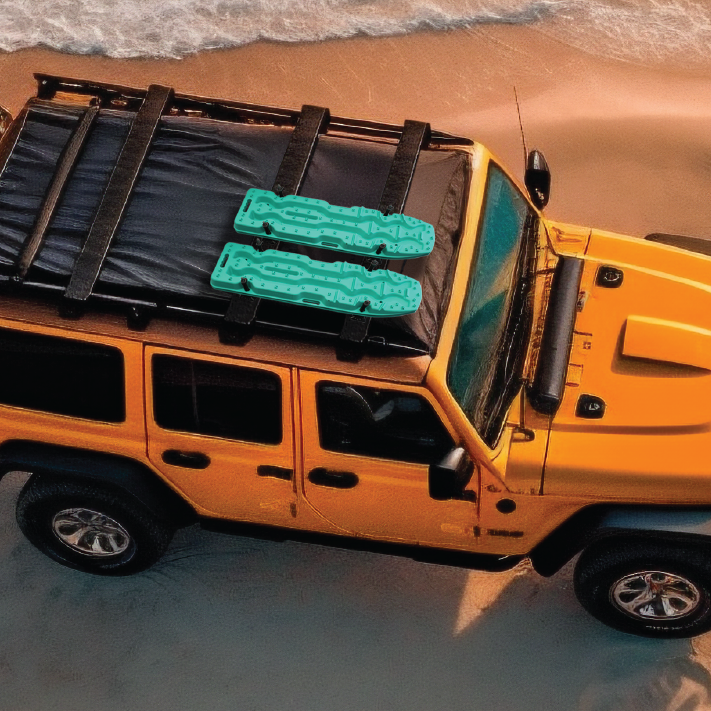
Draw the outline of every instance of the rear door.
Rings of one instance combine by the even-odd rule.
[[[439,462],[456,444],[456,437],[438,405],[427,391],[407,386],[387,386],[366,380],[301,371],[299,375],[303,423],[304,493],[308,502],[327,520],[352,535],[445,547],[471,549],[475,546],[474,529],[477,513],[475,497],[479,476],[476,469],[468,486],[470,500],[436,501],[429,497],[428,464]]]
[[[291,374],[288,369],[224,358],[208,357],[183,351],[150,347],[146,351],[146,415],[149,457],[154,466],[206,515],[244,521],[277,525],[293,525],[295,501]]]

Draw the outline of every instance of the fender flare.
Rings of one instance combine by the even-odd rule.
[[[699,545],[711,548],[711,507],[679,507],[643,505],[602,505],[596,504],[581,510],[552,532],[528,554],[536,572],[546,577],[552,576],[582,550],[598,543],[614,539],[645,538],[663,539],[667,541],[675,540],[688,545]]]
[[[129,495],[166,521],[179,526],[185,526],[197,521],[197,514],[189,504],[166,484],[147,466],[135,460],[122,456],[38,442],[19,440],[9,440],[0,445],[0,480],[9,471],[23,471],[46,476],[54,476],[107,484]]]

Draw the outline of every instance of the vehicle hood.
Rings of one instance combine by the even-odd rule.
[[[653,428],[685,430],[711,426],[711,258],[637,239],[593,231],[586,251],[578,311],[563,402],[553,422],[553,429],[579,429],[617,432],[646,430]],[[576,411],[581,394],[591,395],[604,401],[604,415],[598,419],[581,418]],[[621,273],[621,280],[607,287],[600,273],[610,266]]]
[[[593,501],[621,501],[639,503],[711,505],[711,277],[711,258],[636,239],[593,232],[587,245],[573,341],[562,404],[551,422],[541,490],[548,494],[589,498]],[[583,417],[578,409],[584,395],[599,398],[598,418]],[[614,288],[600,284],[600,270],[612,266],[623,274]]]

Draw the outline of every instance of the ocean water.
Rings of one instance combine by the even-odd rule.
[[[495,23],[533,25],[553,38],[592,53],[639,61],[677,60],[694,62],[706,58],[711,50],[711,0],[222,0],[0,0],[0,50],[11,51],[40,45],[71,53],[108,55],[114,57],[179,57],[202,50],[232,47],[260,40],[287,42],[309,42],[360,35],[387,36],[422,31],[439,31]]]

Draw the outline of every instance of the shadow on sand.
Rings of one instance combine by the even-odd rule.
[[[65,569],[44,557],[22,538],[14,521],[13,506],[24,475],[8,474],[0,488],[0,711],[96,710],[325,711],[434,711],[603,710],[692,711],[711,708],[711,664],[686,641],[650,641],[618,633],[589,618],[573,598],[570,567],[550,580],[526,571],[516,576],[476,573],[386,557],[290,543],[270,543],[205,532],[195,527],[179,531],[165,558],[150,571],[128,578],[99,578]]]

